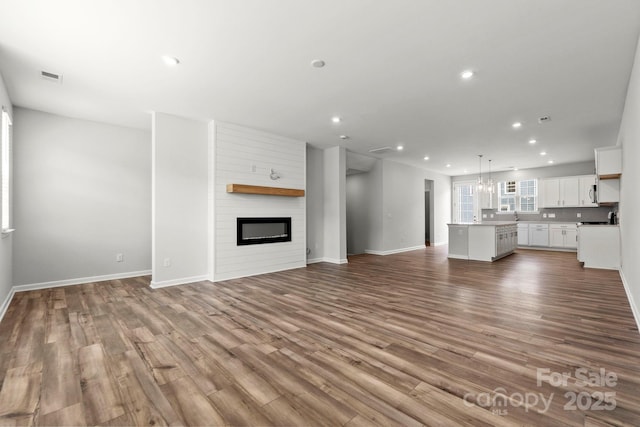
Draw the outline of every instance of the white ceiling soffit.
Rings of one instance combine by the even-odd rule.
[[[451,175],[477,171],[477,153],[492,159],[495,171],[510,165],[522,168],[591,160],[594,147],[615,144],[640,26],[640,0],[397,0],[325,0],[162,1],[4,0],[0,8],[0,69],[13,102],[19,106],[80,118],[149,129],[151,110],[200,119],[214,119],[248,126],[306,141],[321,147],[339,145],[363,154],[376,147],[404,145],[404,150],[387,153],[385,157]],[[43,69],[65,74],[63,84],[52,84],[39,76]],[[178,58],[178,65],[170,68],[162,62],[162,55]],[[474,70],[473,79],[460,79],[462,70]],[[310,65],[315,58],[326,62],[322,69]],[[330,121],[334,114],[343,118],[338,125]],[[541,116],[550,116],[553,120],[539,125]],[[517,131],[510,126],[517,120],[523,124]]]

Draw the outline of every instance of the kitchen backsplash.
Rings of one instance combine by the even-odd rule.
[[[608,221],[608,213],[612,211],[616,212],[618,208],[610,207],[587,207],[583,208],[541,208],[538,213],[527,213],[517,212],[517,219],[520,221],[539,221],[562,222],[599,221]],[[503,212],[497,213],[497,209],[482,209],[482,222],[495,221],[511,221],[516,220],[516,214],[512,212]],[[555,214],[555,218],[550,218],[548,214]],[[576,217],[578,213],[582,214],[580,218]],[[545,213],[547,217],[543,217]]]

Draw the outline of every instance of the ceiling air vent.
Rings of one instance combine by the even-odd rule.
[[[370,153],[379,154],[383,154],[387,152],[392,150],[391,147],[385,146],[387,147],[374,148],[376,149],[369,150]]]
[[[549,116],[543,116],[538,118],[538,123],[541,124],[546,123],[551,121],[551,117]]]
[[[42,70],[40,73],[41,78],[45,80],[61,84],[62,82],[62,74],[60,74],[52,72]]]

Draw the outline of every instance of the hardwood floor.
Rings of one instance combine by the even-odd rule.
[[[496,264],[446,259],[446,247],[429,247],[421,250],[383,257],[368,255],[350,257],[348,265],[313,264],[307,268],[212,284],[205,282],[153,291],[147,277],[17,293],[0,325],[0,424],[5,425],[331,425],[473,425],[573,425],[577,426],[640,425],[640,338],[617,271],[582,269],[572,253],[521,250]],[[617,375],[616,383],[584,385],[580,376]],[[548,374],[538,385],[538,369]],[[561,373],[570,375],[563,385]]]

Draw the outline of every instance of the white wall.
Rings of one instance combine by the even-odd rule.
[[[388,160],[383,160],[383,252],[388,252],[424,246],[425,226],[424,198],[425,194],[425,179],[433,180],[434,202],[434,235],[432,241],[434,245],[446,244],[448,237],[447,225],[451,217],[451,184],[450,177],[426,170],[402,164]]]
[[[369,214],[370,213],[368,196],[369,190],[369,172],[350,175],[346,176],[346,223],[347,245],[347,253],[350,255],[365,253],[365,250],[369,248],[369,232],[371,229]]]
[[[319,262],[323,260],[324,256],[324,150],[307,145],[306,192],[306,222],[307,246],[309,253],[307,256],[307,263]]]
[[[629,83],[626,101],[617,144],[622,146],[623,156],[623,167],[621,181],[621,200],[619,208],[620,217],[622,265],[621,272],[637,323],[640,328],[640,262],[640,220],[640,196],[638,192],[638,186],[640,178],[640,122],[640,42],[639,42]]]
[[[290,197],[229,193],[226,192],[226,185],[231,183],[288,188],[305,189],[306,173],[306,143],[234,125],[216,122],[213,128],[213,164],[215,193],[213,210],[215,229],[213,238],[214,264],[214,280],[223,280],[306,266],[306,197]],[[236,244],[236,217],[292,217],[292,242],[287,242],[242,246]],[[273,181],[269,175],[272,168],[282,177]]]
[[[377,160],[369,172],[347,176],[347,213],[348,217],[347,230],[349,241],[350,253],[359,253],[363,252],[382,255],[421,248],[425,245],[425,180],[433,181],[432,193],[434,210],[433,220],[434,228],[431,239],[433,245],[447,244],[448,235],[447,224],[451,220],[451,188],[450,177],[390,160]]]
[[[0,320],[8,305],[11,289],[13,285],[12,253],[13,249],[13,235],[9,234],[0,238]],[[10,100],[1,73],[0,76],[0,106],[4,108],[13,119],[13,114],[12,105]]]
[[[203,280],[209,278],[208,248],[209,220],[208,131],[207,123],[156,112],[152,115],[153,149],[153,236],[152,287],[161,287]]]
[[[324,173],[324,261],[340,264],[347,262],[346,245],[346,152],[344,148],[336,146],[324,150],[324,157],[323,161]]]
[[[364,253],[368,250],[382,250],[383,232],[383,222],[382,209],[383,205],[382,160],[377,160],[368,172],[347,176],[346,187],[347,227],[347,245],[349,254],[357,254]]]
[[[151,266],[150,247],[151,238],[150,215],[151,189],[150,134],[144,131],[54,115],[17,107],[14,111],[14,217],[15,221],[13,265],[14,285],[58,284],[76,281],[83,278],[147,273]],[[124,254],[124,262],[116,262],[116,253]]]

